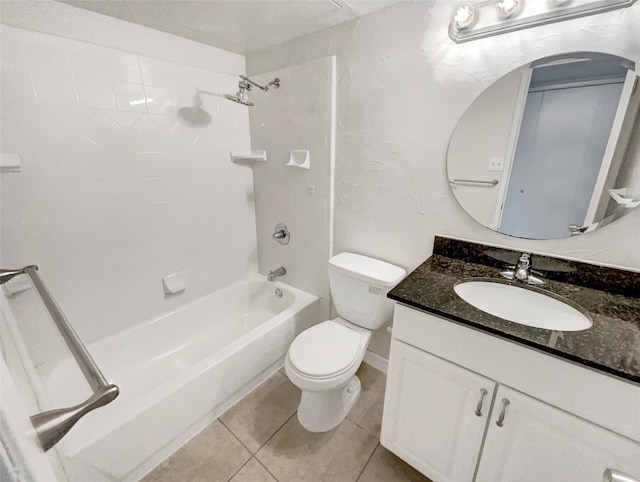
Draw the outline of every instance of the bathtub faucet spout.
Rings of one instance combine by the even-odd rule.
[[[269,282],[270,281],[274,281],[277,278],[286,274],[286,270],[284,267],[280,267],[275,270],[270,270],[267,278]]]

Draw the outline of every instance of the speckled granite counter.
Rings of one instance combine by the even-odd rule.
[[[479,310],[458,297],[454,290],[456,284],[469,278],[493,278],[504,280],[498,272],[508,264],[514,264],[520,252],[437,237],[433,255],[415,270],[389,293],[388,297],[404,304],[555,355],[640,384],[640,273],[601,267],[547,257],[533,255],[533,269],[544,271],[545,283],[540,288],[564,297],[578,304],[588,312],[593,321],[592,327],[583,331],[563,332],[530,327],[507,321]],[[603,290],[603,281],[609,280],[611,289]]]

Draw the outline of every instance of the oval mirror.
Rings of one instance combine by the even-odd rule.
[[[586,233],[606,225],[640,205],[640,88],[634,62],[613,55],[590,52],[577,52],[543,58],[510,72],[489,86],[468,108],[458,123],[450,141],[447,157],[447,169],[450,186],[458,202],[476,221],[503,234],[530,239],[555,239]]]

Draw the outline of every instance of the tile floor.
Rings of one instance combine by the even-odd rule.
[[[430,481],[380,445],[379,440],[386,375],[364,363],[357,372],[362,384],[362,393],[346,420],[334,430],[320,434],[307,432],[297,421],[296,410],[300,393],[282,371],[278,371],[252,392],[156,468],[144,478],[143,482],[301,482],[428,482]]]

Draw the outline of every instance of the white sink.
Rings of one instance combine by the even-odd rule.
[[[592,321],[589,316],[581,312],[573,302],[552,294],[546,294],[542,291],[503,283],[498,281],[476,280],[458,283],[454,288],[458,296],[475,307],[485,312],[509,321],[528,326],[560,331],[578,331],[586,329],[592,326]]]

